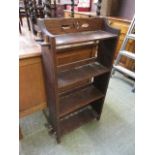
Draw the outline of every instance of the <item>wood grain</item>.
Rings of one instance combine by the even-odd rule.
[[[87,123],[91,121],[96,118],[97,114],[95,116],[94,112],[95,113],[92,109],[87,109],[89,108],[85,109],[84,110],[79,112],[80,113],[77,113],[71,117],[69,117],[65,119],[63,119],[60,123],[61,132],[61,136],[81,126],[82,125]]]
[[[74,87],[74,84],[76,84],[84,80],[90,79],[90,78],[101,75],[102,74],[106,73],[110,71],[111,70],[103,66],[97,62],[92,62],[94,63],[90,63],[86,65],[80,66],[76,68],[71,69],[66,71],[60,72],[58,74],[58,86],[60,90],[65,88],[65,90],[71,87]]]
[[[108,26],[108,25],[105,19],[98,18],[84,19],[70,19],[52,19],[38,20],[41,30],[47,41],[47,44],[42,46],[42,51],[44,66],[47,97],[49,107],[51,123],[53,126],[56,133],[57,140],[58,144],[62,135],[67,132],[95,118],[100,119],[108,84],[111,70],[115,47],[117,42],[117,36],[119,31]],[[63,64],[59,64],[57,55],[60,54],[70,52],[77,53],[83,51],[80,55],[86,54],[89,50],[93,53],[85,59],[80,60],[72,56],[70,60],[73,62],[66,62]],[[67,48],[58,50],[56,46],[76,44],[82,42],[89,42],[91,41],[95,42],[94,45],[88,45],[76,47]],[[84,88],[83,80],[87,80],[87,84],[91,84],[93,85]],[[92,108],[87,111],[83,109],[87,104]],[[92,62],[88,60],[95,57],[96,57],[96,61]],[[76,111],[80,108],[83,112]],[[98,48],[96,48],[96,42],[98,42]],[[62,88],[64,92],[59,92]],[[78,115],[74,115],[75,112]],[[92,114],[96,113],[96,115]]]
[[[103,97],[104,95],[92,85],[88,86],[76,91],[72,91],[74,92],[67,95],[60,97],[60,112],[59,116],[62,117],[76,110],[85,106],[90,103]]]
[[[26,59],[22,59],[20,60],[19,77],[19,95],[20,113],[21,111],[20,117],[25,116],[25,114],[30,114],[35,111],[40,110],[43,108],[45,108],[46,98],[44,83],[43,71],[42,66],[41,58],[39,57],[32,57],[34,58]]]

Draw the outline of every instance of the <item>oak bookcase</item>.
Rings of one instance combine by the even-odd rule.
[[[112,67],[112,62],[117,41],[119,31],[109,26],[104,18],[92,18],[80,19],[68,18],[54,19],[48,18],[50,19],[39,19],[38,22],[44,41],[41,45],[42,49],[42,56],[45,80],[45,84],[47,97],[47,102],[49,110],[49,119],[52,126],[56,134],[57,142],[59,143],[62,135],[94,119],[99,120],[101,115],[107,89]],[[60,65],[57,60],[57,55],[60,53],[73,51],[77,52],[82,49],[84,54],[85,50],[90,50],[91,49],[95,51],[90,58],[84,58],[79,60],[75,58],[71,61],[70,59],[69,63],[65,62]]]

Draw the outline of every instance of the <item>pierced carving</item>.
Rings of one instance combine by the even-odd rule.
[[[89,24],[87,23],[81,25],[82,28],[86,28],[89,27]]]

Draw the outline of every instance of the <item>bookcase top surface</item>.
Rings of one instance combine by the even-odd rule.
[[[100,18],[94,17],[96,18],[63,18],[55,19],[51,18],[43,19],[39,19],[38,22],[40,28],[44,35],[54,38],[55,38],[56,42],[56,46],[66,45],[80,43],[92,41],[101,40],[105,40],[118,37],[117,33],[114,29],[109,26],[105,18]]]
[[[96,31],[88,31],[84,32],[74,33],[59,35],[56,36],[56,44],[57,46],[62,45],[72,44],[84,42],[99,40],[104,40],[117,37],[117,35],[107,32],[100,30]]]

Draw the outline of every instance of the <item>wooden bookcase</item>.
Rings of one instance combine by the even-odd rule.
[[[64,19],[39,19],[38,23],[42,32],[42,36],[44,37],[44,43],[42,43],[42,56],[44,71],[46,91],[47,97],[47,101],[49,109],[49,119],[55,132],[56,132],[57,142],[59,143],[62,135],[94,119],[99,120],[101,115],[102,110],[110,76],[112,67],[112,62],[113,58],[118,35],[119,31],[108,26],[106,20],[102,18],[98,18],[76,19],[72,18],[68,19],[62,18]],[[90,49],[95,52],[88,58],[84,58],[79,60],[77,56],[67,62],[59,64],[57,60],[57,55],[60,53],[74,51],[75,53],[81,51],[83,52],[81,54]]]

